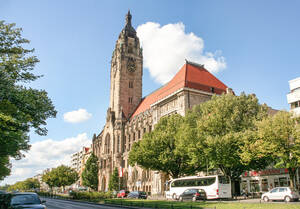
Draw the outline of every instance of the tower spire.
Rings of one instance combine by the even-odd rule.
[[[123,31],[125,35],[126,36],[135,38],[136,36],[136,32],[134,28],[133,29],[131,22],[132,16],[129,9],[128,12],[129,13],[127,13],[125,18],[126,22],[125,26],[123,30]]]
[[[130,10],[128,10],[128,13],[126,15],[126,25],[127,25],[131,26],[131,22],[132,16],[130,12]]]

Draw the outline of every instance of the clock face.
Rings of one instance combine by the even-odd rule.
[[[130,59],[129,61],[128,59],[127,68],[129,72],[134,72],[136,67],[135,64],[135,62],[134,61]]]

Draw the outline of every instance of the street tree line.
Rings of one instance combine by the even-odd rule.
[[[40,188],[40,184],[38,180],[38,179],[33,178],[29,178],[23,181],[16,182],[15,184],[11,185],[6,188],[9,191],[35,191],[33,190],[38,189]]]
[[[45,182],[50,188],[52,192],[54,186],[55,187],[63,187],[63,190],[65,190],[65,186],[67,186],[71,185],[77,181],[79,177],[77,172],[72,168],[68,166],[62,165],[59,166],[50,170],[46,172],[42,175],[42,181]]]
[[[137,165],[146,169],[157,170],[169,175],[173,178],[189,175],[193,175],[200,171],[215,170],[217,169],[227,176],[233,181],[238,179],[243,172],[251,170],[260,170],[265,168],[270,165],[279,168],[287,168],[291,178],[291,186],[295,187],[295,181],[294,179],[296,170],[300,165],[300,130],[299,119],[295,118],[289,113],[284,111],[280,111],[273,115],[268,114],[268,106],[259,104],[256,96],[252,94],[248,95],[242,93],[239,97],[232,94],[224,94],[220,96],[213,96],[209,101],[200,104],[188,111],[184,117],[177,114],[161,118],[153,131],[144,135],[142,140],[134,143],[129,155],[129,162],[132,166]]]

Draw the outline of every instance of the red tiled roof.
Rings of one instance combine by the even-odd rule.
[[[206,91],[207,92],[212,93],[212,86],[214,89],[214,93],[221,94],[226,91],[227,86],[224,84],[213,75],[209,72],[203,67],[197,64],[187,62],[180,70],[173,78],[173,79],[163,86],[149,95],[144,98],[140,103],[132,115],[131,118],[149,109],[150,109],[150,105],[158,101],[180,89],[186,87],[198,90]]]

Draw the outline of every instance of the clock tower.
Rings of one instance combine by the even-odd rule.
[[[117,41],[116,42],[115,49],[112,56],[111,65],[111,71],[110,102],[110,111],[114,112],[115,118],[124,118],[124,117],[128,119],[133,112],[141,101],[142,97],[142,85],[143,65],[143,61],[142,50],[140,47],[139,38],[137,37],[135,29],[131,26],[131,15],[129,10],[126,16],[126,22],[125,26],[121,32]]]

